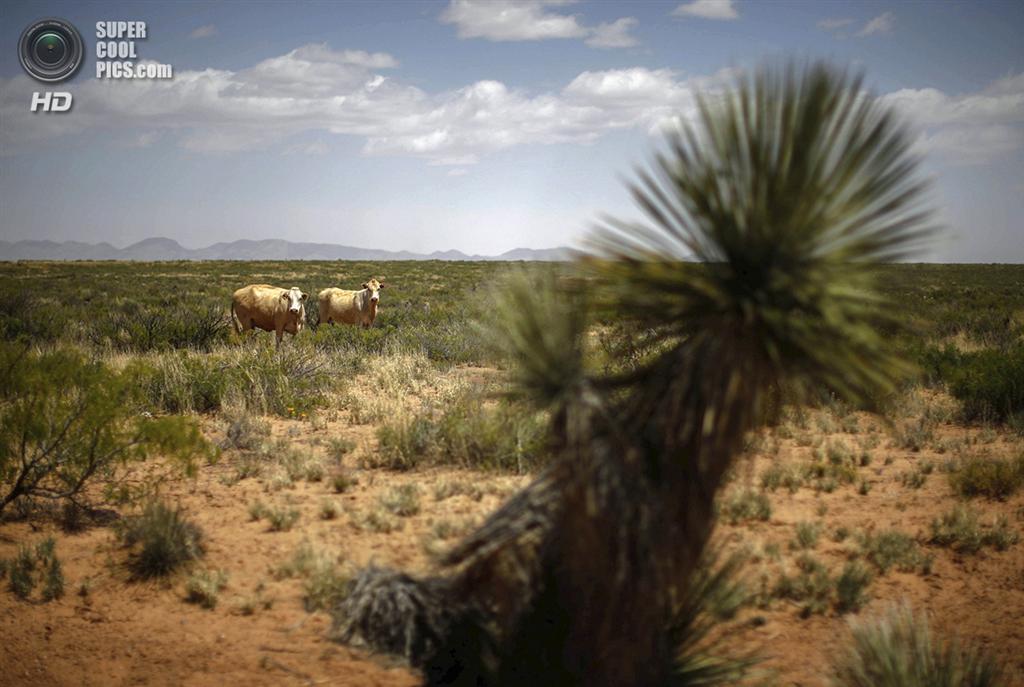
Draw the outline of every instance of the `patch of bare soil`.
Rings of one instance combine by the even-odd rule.
[[[370,562],[421,572],[431,569],[431,551],[450,543],[526,482],[528,478],[432,468],[404,473],[360,469],[362,455],[375,449],[371,427],[350,425],[343,417],[326,422],[272,420],[272,438],[323,456],[329,438],[348,437],[358,445],[342,462],[357,483],[336,495],[330,477],[281,487],[270,469],[258,477],[237,479],[242,453],[229,449],[218,464],[204,467],[195,480],[179,479],[166,485],[162,494],[181,507],[206,533],[206,556],[196,567],[226,571],[229,580],[213,610],[184,602],[186,571],[161,582],[132,582],[125,566],[127,555],[106,526],[71,535],[49,524],[0,523],[0,557],[11,558],[20,545],[54,535],[67,582],[65,597],[48,603],[22,601],[0,585],[0,681],[5,685],[415,685],[420,678],[397,661],[329,641],[329,614],[304,611],[302,580],[274,574],[304,544],[341,558],[349,570]],[[827,685],[827,665],[847,639],[847,618],[869,616],[902,599],[931,614],[934,627],[991,650],[1005,662],[1010,686],[1024,684],[1024,541],[1001,552],[988,548],[969,556],[926,543],[931,522],[957,503],[945,474],[936,468],[918,489],[906,486],[900,477],[929,461],[936,467],[950,457],[937,439],[918,451],[893,447],[880,424],[870,464],[858,468],[858,481],[825,494],[805,485],[792,495],[783,488],[770,494],[772,513],[769,520],[720,526],[719,540],[759,552],[745,568],[754,587],[760,571],[770,581],[798,555],[790,546],[798,521],[820,522],[822,532],[813,553],[835,574],[851,555],[852,537],[840,542],[831,535],[840,527],[855,532],[897,529],[917,536],[924,552],[935,557],[929,574],[891,572],[877,577],[870,587],[871,601],[856,614],[840,616],[834,610],[802,619],[794,603],[780,600],[741,611],[739,632],[729,641],[734,648],[759,650],[782,685]],[[769,464],[805,462],[823,437],[857,447],[874,421],[864,416],[855,432],[806,429],[807,436],[774,440],[771,451],[762,448],[741,468],[732,488],[759,487],[759,475]],[[1016,455],[1023,442],[1000,434],[972,443],[967,438],[987,430],[967,429],[943,424],[939,438],[991,455]],[[1024,493],[1004,502],[973,500],[984,522],[1005,514],[1014,530],[1021,533]],[[259,500],[269,508],[297,509],[299,521],[288,531],[272,531],[266,518],[253,520],[249,507]],[[381,502],[399,485],[416,485],[419,511],[406,517],[392,513]],[[321,517],[325,499],[341,506],[334,520]],[[208,430],[214,441],[224,437],[219,423],[210,420]],[[779,559],[769,562],[764,549],[777,550]],[[861,480],[871,485],[867,495],[858,493]]]

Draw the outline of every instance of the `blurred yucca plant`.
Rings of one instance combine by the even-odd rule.
[[[885,301],[873,291],[872,266],[909,255],[930,231],[908,138],[892,113],[863,91],[861,79],[821,64],[762,70],[700,105],[698,119],[671,137],[651,172],[641,171],[632,193],[649,220],[640,224],[608,220],[593,237],[591,254],[580,261],[585,279],[562,283],[547,275],[532,285],[522,278],[508,286],[498,306],[500,341],[519,363],[516,378],[520,391],[552,409],[553,464],[448,554],[449,579],[426,588],[416,609],[387,618],[390,633],[415,635],[417,627],[431,627],[430,648],[412,658],[433,684],[628,685],[713,684],[735,680],[735,670],[690,671],[686,667],[719,665],[714,660],[687,660],[687,626],[678,624],[679,605],[689,597],[712,529],[714,497],[747,432],[765,421],[783,398],[794,402],[822,389],[863,405],[889,392],[908,367],[891,354],[875,327],[892,319]],[[644,341],[642,359],[621,373],[589,373],[583,343],[591,320],[587,302],[597,318],[628,323]],[[375,608],[399,608],[387,583],[372,588]],[[465,647],[487,645],[487,655],[472,655]],[[466,641],[475,632],[488,640]]]

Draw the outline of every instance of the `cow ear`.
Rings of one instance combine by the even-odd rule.
[[[363,282],[361,289],[362,288],[364,289],[368,288],[368,283]]]
[[[308,297],[308,294],[304,292],[302,292],[301,295],[301,300],[305,301]]]
[[[379,289],[383,289],[385,288],[385,284],[386,283],[382,282],[380,283],[379,284]]]
[[[285,300],[287,300],[289,297],[289,292],[285,291],[283,292],[282,292],[280,297]]]

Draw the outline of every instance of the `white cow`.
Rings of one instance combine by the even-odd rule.
[[[262,284],[246,286],[235,291],[232,299],[231,310],[236,330],[240,333],[256,328],[266,331],[274,331],[276,335],[276,346],[280,346],[284,332],[295,335],[302,329],[305,317],[304,302],[309,296],[296,287],[288,289]]]
[[[336,323],[353,324],[360,324],[364,327],[371,327],[375,319],[381,291],[386,285],[374,278],[372,278],[362,285],[362,289],[358,291],[345,290],[336,288],[327,288],[318,293],[319,317],[321,323],[325,322],[332,325]]]

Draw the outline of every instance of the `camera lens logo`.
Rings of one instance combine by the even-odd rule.
[[[84,46],[81,36],[72,24],[62,19],[50,18],[37,21],[26,28],[22,34],[19,43],[19,55],[22,66],[31,77],[44,82],[59,82],[71,77],[82,64],[84,56]]]

